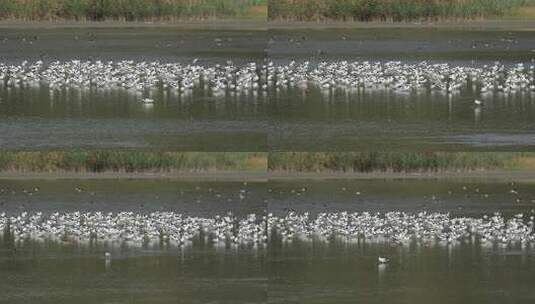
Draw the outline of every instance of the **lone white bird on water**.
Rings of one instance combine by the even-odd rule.
[[[380,257],[379,255],[378,259],[378,263],[381,264],[385,264],[389,262],[389,259],[384,257]]]
[[[480,106],[484,103],[480,100],[476,99],[475,101],[474,99],[474,103],[476,106]]]
[[[154,100],[150,98],[143,98],[141,101],[142,103],[147,104],[153,104],[154,102]]]

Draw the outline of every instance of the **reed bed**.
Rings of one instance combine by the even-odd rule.
[[[268,167],[269,171],[312,172],[354,172],[358,173],[383,172],[462,172],[480,170],[505,169],[510,170],[535,169],[535,153],[497,152],[277,152],[269,154]]]
[[[267,154],[252,152],[154,152],[132,151],[44,151],[34,152],[0,151],[0,171],[11,172],[144,172],[201,171],[225,170],[230,171],[236,170],[245,171],[265,171],[267,167]]]
[[[272,20],[321,21],[322,20],[359,21],[403,21],[457,19],[471,19],[506,16],[519,7],[535,5],[535,0],[269,0],[268,18]]]
[[[121,172],[135,173],[148,172],[185,172],[208,171],[267,171],[290,172],[348,172],[359,173],[382,172],[463,172],[481,170],[535,170],[535,152],[269,152],[164,152],[97,150],[73,150],[69,151],[0,151],[0,172]]]
[[[0,18],[7,19],[38,20],[57,20],[61,19],[90,21],[115,20],[133,21],[187,19],[202,19],[236,17],[248,16],[255,7],[267,5],[267,0],[0,0]]]

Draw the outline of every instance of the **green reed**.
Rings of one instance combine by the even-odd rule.
[[[110,151],[104,150],[96,151],[74,150],[72,151],[48,151],[32,152],[0,151],[0,171],[15,172],[60,172],[64,171],[83,172],[161,172],[184,171],[237,170],[265,171],[267,164],[267,154],[252,152],[155,152],[133,151]]]
[[[159,20],[182,19],[197,19],[238,17],[248,15],[252,7],[267,4],[267,0],[0,0],[0,18],[6,18],[30,20],[55,20],[59,19],[82,20]]]
[[[226,171],[261,171],[316,172],[440,172],[502,169],[507,170],[535,170],[535,152],[529,152],[269,152],[170,152],[95,150],[71,150],[67,151],[0,151],[0,171],[9,172],[155,172],[228,170]]]
[[[535,153],[495,152],[277,152],[269,154],[268,169],[274,171],[319,172],[325,171],[346,172],[429,172],[487,170],[492,169],[534,169],[526,167],[535,162]],[[534,161],[524,161],[529,159]]]
[[[535,0],[269,0],[268,18],[272,20],[288,20],[311,21],[322,20],[365,21],[403,21],[426,20],[457,19],[468,19],[503,16],[511,13],[514,8],[530,5],[535,5]]]

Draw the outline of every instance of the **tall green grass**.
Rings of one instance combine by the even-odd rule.
[[[530,164],[522,160],[529,159],[535,160],[535,153],[492,152],[366,152],[275,152],[268,155],[268,170],[275,171],[318,172],[330,171],[339,172],[424,172],[467,171],[487,169],[528,169],[521,164]]]
[[[370,21],[374,20],[389,21],[436,20],[443,19],[467,19],[505,16],[515,8],[528,5],[535,5],[535,0],[269,0],[268,19],[273,20],[291,20],[308,21],[319,20]]]
[[[245,152],[153,152],[131,151],[75,151],[18,152],[0,151],[0,171],[17,172],[61,172],[65,171],[82,172],[161,172],[184,171],[231,170],[240,170],[265,171],[267,164],[267,153]]]
[[[0,0],[0,18],[6,18],[30,20],[53,20],[62,19],[85,20],[153,20],[220,18],[246,16],[254,5],[267,5],[267,0]]]

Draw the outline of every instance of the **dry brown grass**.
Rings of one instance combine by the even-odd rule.
[[[517,159],[516,159],[512,162],[511,166],[513,169],[522,170],[535,170],[535,157],[531,157],[525,156],[527,157],[521,157]]]
[[[510,16],[511,17],[516,19],[527,20],[535,20],[535,6],[526,6],[524,7],[520,7],[513,10]]]

